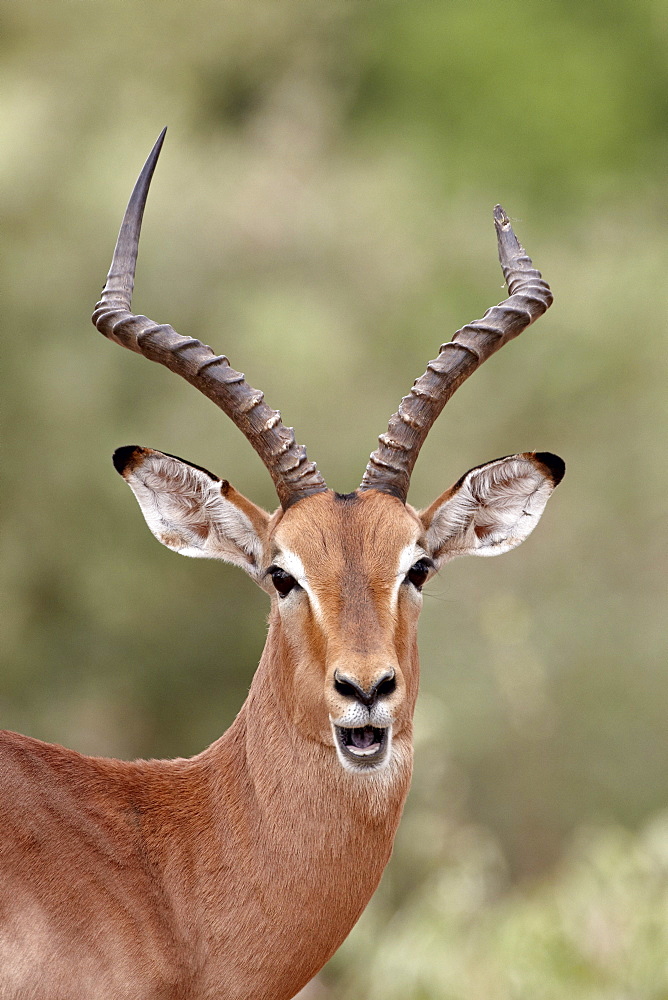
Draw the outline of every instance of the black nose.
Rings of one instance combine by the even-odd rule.
[[[337,692],[345,697],[353,698],[369,708],[373,706],[378,699],[392,694],[396,688],[396,678],[394,670],[386,671],[368,690],[363,688],[352,678],[342,674],[337,670],[334,674],[334,685]]]

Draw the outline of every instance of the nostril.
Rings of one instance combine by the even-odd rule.
[[[334,686],[337,692],[345,697],[350,697],[358,699],[362,693],[358,687],[352,683],[342,679],[335,674],[334,679]]]
[[[390,676],[383,679],[378,683],[374,692],[377,697],[390,696],[396,689],[396,676],[393,672]]]
[[[375,703],[379,697],[385,697],[391,695],[396,689],[396,676],[394,670],[384,675],[367,691],[350,678],[345,678],[335,671],[334,676],[334,686],[336,691],[344,697],[354,699],[369,707]]]

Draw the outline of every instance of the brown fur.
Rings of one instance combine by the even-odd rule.
[[[418,664],[414,630],[420,605],[411,594],[400,594],[394,614],[386,600],[396,572],[397,552],[421,532],[416,516],[393,498],[369,492],[356,505],[344,505],[321,493],[274,517],[265,541],[268,551],[277,546],[298,549],[325,616],[318,622],[308,601],[298,601],[288,616],[273,602],[267,643],[247,700],[231,728],[210,748],[191,760],[126,762],[92,758],[11,733],[2,734],[0,784],[3,811],[0,955],[0,980],[3,998],[206,998],[277,1000],[292,997],[334,952],[366,906],[388,859],[411,777],[411,713],[417,693]],[[395,696],[397,720],[392,762],[376,774],[345,772],[336,758],[329,722],[328,681],[334,661],[350,663],[364,685],[383,662],[396,661],[402,680]]]
[[[422,598],[408,576],[412,564],[478,551],[466,533],[480,507],[488,519],[500,484],[499,520],[493,522],[497,547],[518,543],[535,523],[552,488],[549,465],[527,488],[527,471],[538,467],[532,455],[499,460],[468,474],[481,496],[452,511],[456,487],[420,515],[394,497],[371,489],[347,499],[322,491],[270,516],[210,473],[149,449],[130,449],[135,464],[122,470],[155,534],[177,550],[240,564],[272,597],[268,638],[246,702],[228,732],[193,760],[126,762],[92,758],[11,733],[0,735],[0,872],[0,994],[4,1000],[214,1000],[288,1000],[319,970],[348,934],[376,887],[389,857],[409,784],[412,764],[412,722],[419,677],[416,631]],[[375,764],[364,771],[358,756],[337,750],[332,722],[349,738],[355,727],[392,728]],[[371,692],[391,674],[394,680],[367,712],[350,691]],[[267,570],[274,563],[298,583],[280,598]]]

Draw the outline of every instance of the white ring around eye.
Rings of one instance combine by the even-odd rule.
[[[280,550],[273,562],[295,579],[298,585],[307,593],[313,609],[316,615],[322,620],[322,612],[320,604],[315,594],[306,578],[306,572],[302,560],[297,554],[286,548]]]
[[[398,563],[398,567],[392,595],[392,609],[396,607],[400,587],[405,582],[407,573],[418,560],[429,558],[421,546],[416,543],[410,543],[401,551]]]

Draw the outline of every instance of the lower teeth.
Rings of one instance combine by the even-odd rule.
[[[380,733],[369,726],[348,731],[344,737],[344,746],[351,754],[360,757],[377,755],[380,750],[382,745],[382,737]]]
[[[371,747],[362,749],[351,746],[348,746],[348,749],[354,754],[358,756],[364,756],[371,755],[377,753],[380,748],[380,744],[373,744]]]

